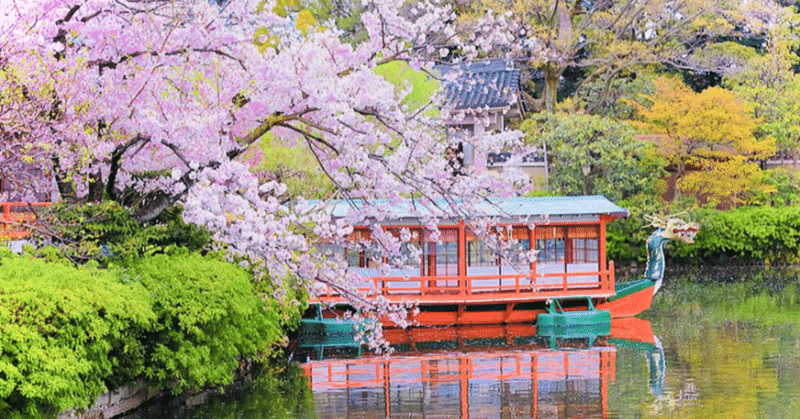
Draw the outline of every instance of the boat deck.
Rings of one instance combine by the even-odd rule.
[[[421,305],[475,304],[513,303],[543,301],[551,299],[598,298],[606,298],[615,295],[614,263],[610,262],[607,270],[589,272],[500,275],[464,277],[460,276],[414,277],[404,278],[400,277],[370,278],[358,289],[370,297],[381,296],[390,302],[397,303],[411,302]],[[311,301],[330,304],[345,303],[344,299],[337,293],[330,289]]]

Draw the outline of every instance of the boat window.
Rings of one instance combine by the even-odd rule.
[[[569,227],[568,234],[569,239],[568,244],[571,249],[570,254],[570,263],[590,263],[599,261],[599,226],[576,226],[574,227]]]
[[[417,272],[413,275],[419,275],[419,270],[421,266],[421,230],[412,228],[391,228],[387,230],[397,239],[408,238],[408,241],[402,241],[400,245],[400,255],[392,258],[389,262],[390,265],[399,268],[412,269],[416,268]]]
[[[530,235],[527,226],[515,226],[510,229],[511,236],[509,249],[506,257],[501,257],[501,274],[527,273],[530,269],[531,261],[528,257],[528,252],[530,249]]]
[[[315,249],[327,259],[344,260],[345,253],[345,249],[342,245],[329,243],[322,244],[315,245]]]
[[[494,248],[471,232],[467,230],[466,239],[467,275],[473,276],[486,275],[494,275],[499,274],[499,258]]]
[[[599,225],[576,225],[574,226],[545,226],[536,228],[536,272],[543,274],[592,272],[599,271],[600,245]],[[567,278],[567,282],[576,287],[585,286],[591,286],[599,280],[598,275],[574,275]],[[558,282],[562,280],[557,277],[551,277],[551,281]]]
[[[596,239],[575,239],[573,242],[573,251],[572,262],[598,262],[598,243]]]
[[[558,226],[537,227],[535,230],[536,234],[536,248],[537,252],[536,259],[537,263],[558,262],[563,262],[565,259],[565,228]]]
[[[458,229],[439,229],[439,237],[437,243],[428,238],[430,233],[425,232],[426,238],[424,245],[423,259],[424,257],[423,272],[424,276],[458,276]]]

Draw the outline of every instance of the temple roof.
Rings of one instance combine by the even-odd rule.
[[[489,60],[457,65],[438,65],[434,68],[440,72],[446,81],[443,84],[445,95],[445,106],[449,106],[456,110],[507,107],[519,100],[520,71],[513,68],[512,64],[503,60]]]

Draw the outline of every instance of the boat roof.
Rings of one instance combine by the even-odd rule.
[[[609,215],[615,217],[626,217],[630,214],[627,209],[620,207],[602,195],[590,195],[588,196],[562,196],[501,198],[489,199],[480,203],[475,210],[475,217],[517,217],[540,216],[599,215]],[[313,208],[319,209],[324,208],[331,212],[332,217],[346,217],[358,211],[364,204],[364,200],[354,200],[326,201],[310,202]],[[417,218],[431,213],[421,206],[414,207],[412,200],[408,200],[405,205],[396,205],[385,199],[368,200],[372,206],[384,206],[397,218]],[[448,205],[438,205],[445,209]]]

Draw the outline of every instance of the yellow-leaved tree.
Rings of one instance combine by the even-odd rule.
[[[653,141],[658,145],[653,150],[676,175],[676,197],[683,193],[691,193],[700,196],[709,203],[733,206],[749,203],[757,196],[770,192],[771,186],[763,184],[761,171],[757,163],[775,153],[774,140],[770,137],[757,139],[754,134],[758,121],[753,115],[753,109],[739,100],[733,92],[719,87],[711,87],[697,94],[677,78],[661,77],[655,80],[656,93],[642,97],[650,106],[639,105],[637,111],[646,139]]]

